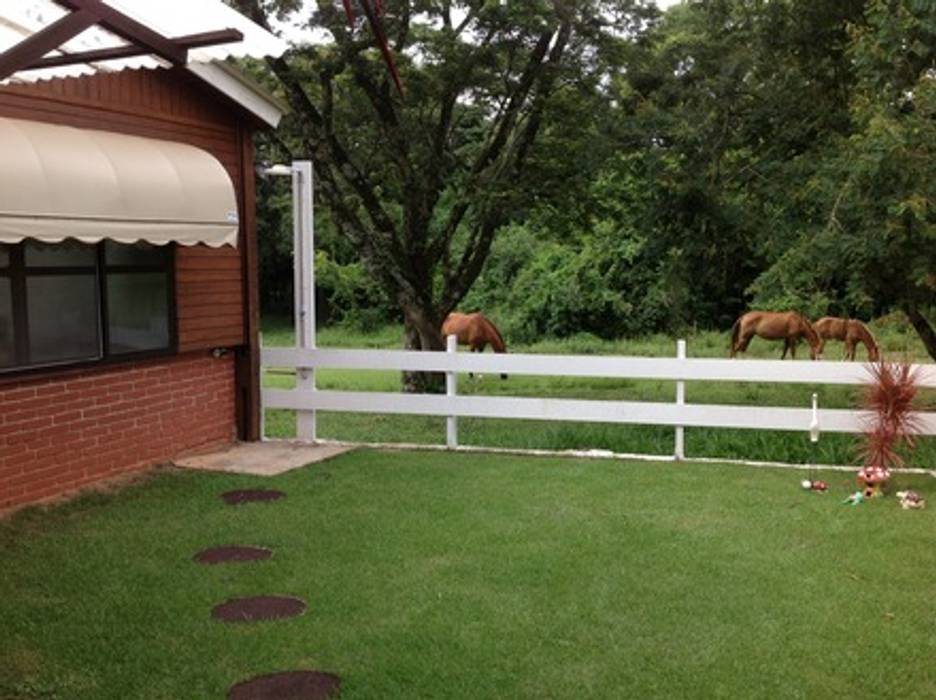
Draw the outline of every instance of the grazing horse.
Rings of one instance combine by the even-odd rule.
[[[795,359],[796,346],[800,339],[805,337],[810,346],[811,359],[817,359],[820,343],[819,336],[806,318],[796,312],[765,312],[753,311],[744,314],[735,321],[732,330],[730,357],[734,357],[739,352],[745,352],[752,338],[756,335],[769,340],[783,339],[785,343],[781,359],[785,359],[788,349],[791,353],[791,357]]]
[[[483,352],[486,345],[490,344],[495,353],[507,353],[506,345],[499,331],[485,316],[478,312],[467,314],[452,311],[445,320],[442,327],[443,336],[453,335],[457,336],[458,344],[469,345],[471,352]],[[506,379],[507,375],[501,373],[501,379]]]
[[[867,349],[869,362],[877,362],[880,356],[879,348],[873,336],[864,323],[857,320],[832,317],[822,317],[813,326],[820,338],[819,352],[821,356],[826,339],[845,341],[845,360],[855,360],[855,350],[857,343],[862,342]]]

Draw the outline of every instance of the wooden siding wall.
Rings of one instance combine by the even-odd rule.
[[[121,72],[0,87],[0,116],[120,132],[152,138],[184,142],[206,150],[217,158],[227,170],[236,188],[242,223],[239,248],[176,247],[176,291],[179,352],[223,346],[240,346],[249,342],[245,320],[245,220],[252,219],[252,197],[245,201],[245,173],[252,173],[252,163],[245,163],[245,157],[250,157],[250,133],[242,112],[184,70],[126,70]],[[253,191],[252,181],[246,185]]]

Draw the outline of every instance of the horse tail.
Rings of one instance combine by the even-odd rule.
[[[735,357],[737,347],[740,335],[742,317],[737,318],[732,327],[732,331],[730,345],[730,357]]]

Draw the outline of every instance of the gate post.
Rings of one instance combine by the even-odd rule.
[[[684,427],[680,425],[675,428],[675,437],[674,456],[676,460],[685,460],[684,433]],[[685,404],[685,382],[680,380],[676,382],[676,402],[677,406],[681,406]],[[677,358],[681,360],[686,360],[686,341],[680,338],[677,342]]]
[[[457,416],[450,414],[447,418],[447,437],[446,444],[449,449],[454,449],[458,447],[457,426]],[[455,371],[448,371],[446,374],[446,395],[453,399],[457,393],[457,375]],[[446,341],[447,341],[446,352],[453,357],[457,351],[457,335],[448,335]]]
[[[313,174],[311,161],[294,161],[292,165],[294,244],[295,343],[297,348],[310,350],[316,348],[316,331],[314,281],[314,243]],[[316,441],[316,414],[314,410],[297,410],[297,439]],[[315,370],[310,367],[297,368],[296,389],[300,391],[315,391]]]

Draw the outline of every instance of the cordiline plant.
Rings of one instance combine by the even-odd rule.
[[[872,414],[868,421],[860,449],[861,458],[866,467],[881,467],[888,470],[904,466],[905,461],[899,449],[912,450],[917,444],[916,439],[922,427],[919,415],[915,410],[914,400],[918,392],[918,374],[909,363],[889,362],[882,360],[868,366],[872,379],[865,389],[862,406]]]

